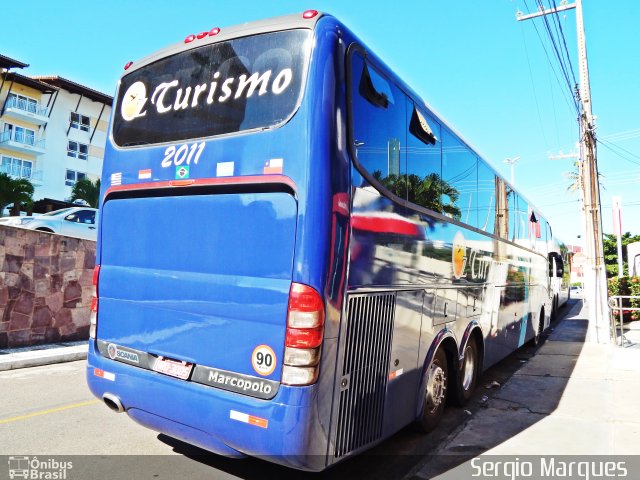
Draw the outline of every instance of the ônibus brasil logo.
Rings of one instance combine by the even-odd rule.
[[[21,456],[9,456],[8,460],[9,472],[9,478],[12,480],[18,478],[28,479],[65,480],[68,478],[67,471],[73,468],[73,462],[69,461],[62,461],[51,458],[42,460],[37,457]]]

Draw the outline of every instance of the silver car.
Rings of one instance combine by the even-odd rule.
[[[0,219],[0,225],[12,226],[41,231],[60,234],[67,236],[92,240],[96,241],[97,235],[97,228],[96,217],[97,209],[86,207],[71,207],[50,212],[46,214],[34,216],[5,217]]]

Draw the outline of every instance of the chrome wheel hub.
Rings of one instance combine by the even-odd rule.
[[[428,411],[432,413],[438,408],[445,398],[446,384],[446,376],[444,370],[439,366],[433,363],[430,367],[426,392],[426,402]]]
[[[473,357],[473,353],[472,348],[468,347],[465,349],[465,353],[463,361],[463,367],[462,386],[465,391],[469,389],[473,382],[475,371],[475,362]]]

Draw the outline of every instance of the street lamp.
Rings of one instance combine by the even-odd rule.
[[[508,158],[504,160],[504,164],[505,163],[510,165],[510,172],[511,182],[512,186],[515,186],[515,179],[514,166],[517,161],[522,157],[518,156],[517,156],[513,158]]]

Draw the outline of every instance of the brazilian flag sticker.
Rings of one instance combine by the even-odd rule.
[[[189,167],[188,165],[186,166],[176,166],[175,177],[177,179],[188,179],[189,177]]]

